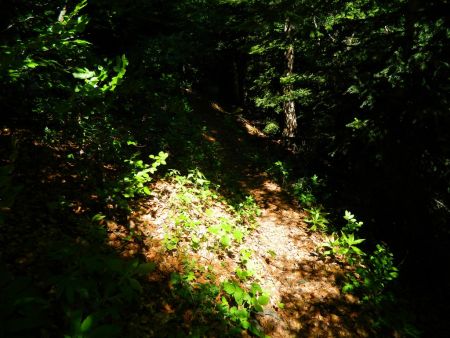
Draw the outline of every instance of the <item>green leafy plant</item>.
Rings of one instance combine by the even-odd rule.
[[[256,227],[257,224],[256,219],[261,213],[260,209],[256,203],[255,199],[251,196],[246,196],[244,201],[239,203],[235,208],[236,214],[237,212],[238,221],[252,228]]]
[[[349,263],[353,264],[358,261],[359,257],[364,255],[364,252],[357,246],[365,240],[356,238],[353,233],[347,234],[342,231],[340,236],[336,236],[335,234],[331,235],[326,242],[322,244],[322,248],[327,248],[323,252],[324,255],[340,255],[346,258]]]
[[[276,161],[271,165],[267,171],[270,174],[284,186],[285,185],[286,185],[289,179],[291,172],[290,168],[288,166],[285,162],[281,161]]]
[[[360,229],[364,222],[358,222],[353,214],[348,211],[345,211],[344,219],[348,222],[342,227],[339,235],[334,232],[328,239],[322,246],[322,247],[327,249],[322,252],[326,255],[340,255],[346,258],[349,263],[352,264],[358,262],[360,257],[364,256],[364,252],[357,246],[365,240],[356,237],[355,233]]]
[[[72,74],[75,79],[82,80],[84,84],[75,86],[75,92],[80,92],[89,95],[96,95],[95,92],[99,89],[99,94],[110,91],[110,92],[114,91],[125,75],[128,64],[128,61],[125,55],[116,58],[116,64],[113,69],[116,75],[110,77],[107,67],[98,65],[96,70],[90,70],[86,67],[82,68],[76,68]],[[111,67],[113,61],[108,61],[108,66]]]
[[[176,249],[183,236],[185,237],[189,237],[192,249],[197,251],[200,247],[200,245],[203,240],[203,236],[197,235],[196,231],[200,224],[200,222],[191,218],[189,214],[185,211],[182,212],[174,218],[174,226],[172,230],[167,229],[167,232],[164,236],[163,243],[166,249],[170,251]]]
[[[169,170],[168,176],[176,182],[178,191],[176,197],[178,201],[182,203],[183,207],[189,209],[193,206],[198,206],[201,204],[206,207],[211,201],[218,198],[216,191],[219,187],[211,184],[211,182],[204,175],[204,174],[197,169],[191,169],[187,175],[181,175],[177,170]]]
[[[189,303],[189,307],[194,309],[204,315],[209,314],[222,317],[227,321],[221,333],[233,336],[242,334],[242,330],[246,330],[258,337],[266,337],[259,327],[255,325],[252,316],[257,312],[263,311],[263,307],[267,305],[270,299],[268,294],[264,292],[257,283],[253,283],[250,287],[246,287],[235,281],[226,280],[219,285],[214,284],[216,277],[213,272],[206,273],[208,269],[199,267],[197,262],[192,260],[188,260],[183,263],[184,271],[181,273],[174,273],[171,275],[170,282],[172,289],[178,300],[181,299],[185,302]],[[203,321],[190,329],[194,331],[204,332],[204,335],[210,335],[208,324]],[[200,274],[203,274],[208,282],[199,283],[197,279]]]
[[[171,234],[165,234],[164,237],[163,244],[166,249],[166,250],[171,251],[177,249],[180,239],[178,235],[174,233],[169,233]]]
[[[344,218],[347,222],[342,228],[338,236],[335,232],[329,237],[328,241],[322,244],[323,254],[328,255],[339,255],[345,258],[349,264],[355,266],[355,272],[347,275],[347,280],[342,289],[345,292],[352,292],[361,293],[363,301],[368,301],[376,305],[381,303],[386,298],[385,289],[388,283],[392,281],[398,277],[398,269],[395,265],[393,255],[385,245],[377,244],[375,249],[372,254],[368,255],[358,246],[365,240],[355,236],[362,226],[363,222],[357,220],[355,216],[349,211],[345,211]]]
[[[68,324],[65,333],[67,337],[96,337],[104,335],[111,336],[119,336],[121,332],[121,325],[110,325],[111,318],[116,318],[119,311],[126,304],[130,304],[137,300],[143,289],[140,279],[155,270],[156,264],[152,262],[142,262],[137,259],[126,261],[109,253],[95,253],[88,247],[81,249],[77,246],[55,247],[50,253],[50,258],[55,266],[59,266],[62,270],[48,278],[54,293],[54,297],[61,305],[62,311]]]
[[[300,203],[300,204],[310,208],[317,203],[316,194],[316,189],[323,184],[317,175],[314,175],[310,177],[299,178],[296,182],[292,184],[291,189],[293,195]]]
[[[226,281],[222,283],[222,289],[224,293],[221,303],[221,308],[225,316],[234,322],[239,324],[242,328],[248,330],[259,337],[264,336],[264,334],[255,326],[250,322],[251,314],[255,312],[262,312],[264,307],[269,303],[270,298],[269,294],[264,292],[259,284],[255,283],[251,284],[250,288],[244,288],[239,285],[239,283],[232,281]]]
[[[214,224],[208,228],[208,232],[214,235],[218,238],[218,243],[224,248],[229,248],[233,241],[241,242],[244,236],[244,232],[229,219],[222,217],[219,218],[219,222]]]
[[[399,271],[395,265],[393,255],[385,245],[377,244],[375,249],[356,270],[356,275],[352,275],[345,284],[343,288],[343,292],[359,292],[363,294],[363,300],[372,302],[379,305],[387,296],[384,292],[387,285],[398,277]]]
[[[132,198],[136,196],[150,195],[151,192],[147,184],[152,180],[150,175],[155,173],[158,167],[166,164],[166,160],[169,154],[160,151],[158,155],[150,155],[149,158],[154,160],[151,165],[145,163],[141,160],[135,160],[139,155],[139,153],[134,154],[132,158],[125,161],[130,166],[130,171],[128,175],[122,179],[120,190],[124,198]]]
[[[251,260],[251,257],[253,253],[253,250],[245,248],[244,248],[240,250],[239,257],[239,266],[236,270],[236,274],[240,280],[244,281],[248,279],[253,276],[255,274]]]
[[[279,133],[280,129],[279,124],[272,120],[268,120],[270,121],[267,121],[263,130],[264,133],[270,136],[273,136]]]
[[[218,186],[212,184],[199,170],[189,170],[188,175],[181,175],[178,171],[170,170],[167,176],[176,183],[176,192],[170,198],[172,226],[166,227],[167,232],[164,242],[167,250],[174,250],[179,244],[188,243],[192,249],[199,250],[205,242],[212,249],[216,251],[228,250],[234,243],[241,244],[249,232],[256,227],[256,217],[260,212],[253,197],[248,196],[241,202],[234,206],[230,205],[220,198],[217,191]],[[222,208],[230,214],[226,215],[220,214]],[[219,212],[220,216],[215,213]]]
[[[342,232],[349,234],[359,231],[363,224],[363,222],[361,221],[357,221],[354,215],[350,212],[346,210],[343,218],[347,221],[347,222],[342,229]]]
[[[312,231],[327,231],[329,222],[327,218],[328,214],[328,213],[324,212],[322,208],[320,207],[313,207],[309,209],[306,209],[307,213],[308,213],[306,219],[305,217],[305,222],[309,224]]]

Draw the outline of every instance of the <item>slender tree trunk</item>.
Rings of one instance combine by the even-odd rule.
[[[297,129],[297,119],[295,102],[291,99],[284,102],[284,119],[285,123],[283,131],[283,135],[286,140],[288,145],[293,145],[293,140],[296,135]],[[292,75],[294,71],[294,60],[295,52],[294,47],[292,41],[292,32],[293,28],[291,23],[289,19],[286,19],[285,26],[285,31],[289,45],[285,55],[286,55],[287,66],[286,70],[285,75],[288,76]],[[287,84],[284,88],[284,94],[287,95],[293,90],[293,86],[291,84]]]

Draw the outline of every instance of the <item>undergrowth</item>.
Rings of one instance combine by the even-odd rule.
[[[229,249],[233,244],[240,245],[249,234],[256,226],[256,217],[260,212],[253,198],[249,195],[241,202],[235,205],[230,205],[218,192],[218,187],[213,184],[196,168],[184,176],[176,171],[170,171],[167,177],[175,183],[176,191],[169,202],[171,213],[170,217],[172,221],[167,227],[167,233],[164,243],[167,250],[173,250],[185,244],[195,250],[203,248],[217,252]]]
[[[359,233],[363,225],[363,221],[358,221],[352,213],[346,210],[343,217],[346,222],[341,225],[330,220],[330,215],[319,202],[319,190],[326,184],[314,174],[313,176],[301,178],[290,185],[285,184],[290,192],[299,202],[307,214],[304,220],[308,224],[311,231],[318,231],[326,234],[326,240],[316,249],[324,258],[330,256],[347,263],[351,267],[341,287],[342,293],[352,293],[358,296],[363,305],[375,311],[379,316],[373,323],[374,327],[392,327],[408,336],[416,337],[420,334],[410,323],[403,311],[394,310],[386,312],[387,306],[398,301],[393,291],[393,285],[399,274],[399,270],[395,263],[393,254],[385,243],[376,243],[372,253],[368,246],[363,246],[365,239],[361,238]],[[287,181],[289,177],[288,171],[279,169],[278,173]],[[277,163],[276,168],[285,168],[284,164]],[[393,315],[397,320],[389,320]]]
[[[246,330],[257,336],[264,336],[259,324],[253,317],[255,313],[263,311],[263,307],[269,303],[269,295],[263,291],[256,278],[251,259],[253,251],[244,247],[245,240],[257,226],[256,218],[260,212],[253,198],[247,195],[242,201],[232,205],[218,193],[219,187],[211,183],[197,168],[185,175],[171,169],[167,176],[168,180],[173,183],[174,188],[168,204],[170,209],[169,220],[165,225],[165,231],[163,243],[165,248],[168,252],[182,252],[213,253],[218,259],[235,252],[238,247],[239,263],[233,275],[226,279],[219,282],[211,266],[204,267],[194,260],[185,263],[183,273],[172,275],[171,282],[174,287],[181,286],[183,291],[189,293],[189,297],[194,297],[191,289],[199,290],[202,295],[208,299],[208,311],[214,311],[232,324],[228,328],[230,334],[234,335]],[[200,324],[199,332],[205,332],[206,328]],[[204,281],[199,284],[199,278]],[[205,313],[203,308],[199,313]]]

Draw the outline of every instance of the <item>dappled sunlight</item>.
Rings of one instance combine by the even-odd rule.
[[[239,120],[241,124],[245,129],[249,135],[256,136],[261,138],[265,138],[268,136],[265,134],[247,120],[243,118],[240,118]]]
[[[133,228],[144,238],[141,256],[157,264],[157,270],[149,276],[150,280],[164,280],[163,276],[172,271],[183,274],[186,259],[195,259],[197,266],[209,267],[217,277],[217,283],[236,278],[236,270],[241,266],[242,251],[247,249],[250,254],[247,266],[252,272],[251,279],[259,282],[262,288],[270,294],[270,302],[263,312],[256,314],[256,319],[265,332],[273,337],[304,336],[334,336],[351,337],[354,332],[363,337],[371,335],[367,330],[368,321],[358,314],[358,298],[341,293],[340,286],[349,267],[339,262],[323,261],[315,251],[325,238],[317,233],[311,234],[303,220],[305,215],[284,191],[264,172],[254,173],[240,179],[238,183],[242,190],[248,192],[255,200],[261,211],[256,220],[257,227],[246,235],[241,243],[221,249],[205,238],[205,246],[195,246],[192,239],[208,232],[208,227],[202,228],[203,224],[213,226],[212,220],[233,219],[227,200],[221,197],[210,199],[209,205],[196,210],[196,206],[202,206],[207,202],[201,200],[202,194],[210,194],[195,186],[195,182],[176,177],[168,180],[162,180],[152,185],[152,196],[140,202],[140,208],[132,217]],[[180,214],[186,215],[182,209],[186,207],[190,216],[181,218],[184,225],[191,223],[188,230],[178,231]],[[212,283],[198,270],[192,278],[193,283]],[[176,233],[177,238],[175,244],[166,240]],[[213,133],[219,137],[221,133]]]
[[[216,111],[222,113],[230,114],[224,109],[224,108],[219,105],[219,103],[215,102],[211,102],[211,108],[212,108]]]
[[[446,314],[450,312],[450,279],[444,273],[450,259],[448,221],[450,217],[448,105],[448,24],[445,1],[261,1],[235,0],[205,1],[180,0],[170,1],[34,1],[2,1],[0,5],[0,258],[0,337],[62,337],[73,338],[246,337],[448,337]],[[417,273],[417,266],[425,266],[435,274]]]
[[[255,136],[263,138],[267,138],[267,135],[260,130],[248,120],[239,114],[234,114],[227,111],[218,103],[216,102],[211,102],[211,107],[213,111],[218,112],[223,114],[232,115],[236,117],[236,120],[240,125],[248,134],[248,135]]]
[[[239,320],[231,310],[237,303],[233,289],[237,287],[253,299],[241,306],[245,311],[244,325],[251,323],[253,329],[274,337],[313,336],[351,336],[352,331],[366,337],[368,323],[360,313],[358,299],[340,293],[340,286],[347,269],[346,265],[332,260],[324,262],[315,251],[324,238],[320,233],[310,233],[304,221],[305,214],[299,206],[263,168],[266,162],[247,155],[254,153],[272,154],[276,144],[266,142],[261,152],[259,141],[267,142],[247,129],[239,119],[229,119],[226,127],[221,127],[221,115],[211,115],[209,109],[198,108],[194,111],[205,123],[199,132],[201,145],[220,144],[215,148],[206,148],[214,157],[205,160],[217,162],[215,167],[209,167],[181,168],[186,174],[173,170],[148,184],[148,192],[135,199],[127,211],[111,196],[124,181],[117,166],[90,158],[79,151],[76,147],[63,145],[50,147],[35,142],[32,155],[22,154],[30,159],[37,158],[48,165],[30,167],[30,171],[40,168],[38,181],[40,193],[27,201],[36,207],[51,202],[47,207],[74,223],[84,222],[71,236],[67,236],[68,228],[60,227],[57,219],[51,221],[48,227],[32,228],[32,219],[24,219],[20,242],[24,252],[16,257],[20,269],[31,269],[47,249],[58,243],[56,252],[81,253],[74,261],[79,266],[72,277],[70,270],[59,275],[55,288],[75,293],[80,292],[78,286],[66,286],[73,279],[82,286],[95,276],[106,289],[114,289],[119,296],[136,303],[123,319],[126,331],[137,336],[160,337],[172,334],[184,335],[197,330],[225,332],[236,329],[243,331]],[[94,181],[110,182],[108,194],[96,191]],[[22,241],[40,237],[39,248],[34,248]],[[46,201],[41,197],[50,191],[56,194],[53,201]],[[96,294],[95,286],[86,285],[88,294]],[[141,163],[135,175],[151,166]],[[85,175],[73,174],[86,165]],[[153,161],[164,161],[164,154],[160,153]],[[57,257],[54,264],[61,265],[64,256]],[[98,204],[106,201],[104,209],[98,212]],[[103,270],[91,270],[90,266],[104,266]],[[120,306],[113,302],[110,306],[114,309]],[[198,147],[199,154],[206,150]]]

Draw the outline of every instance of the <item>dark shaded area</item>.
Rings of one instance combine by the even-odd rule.
[[[175,262],[171,270],[160,269],[158,258],[149,260],[141,254],[152,246],[162,246],[154,242],[148,243],[139,232],[133,230],[129,212],[118,203],[105,201],[104,191],[109,191],[105,185],[117,185],[117,177],[106,168],[104,163],[87,158],[68,161],[67,154],[75,151],[66,145],[50,146],[39,143],[28,133],[1,136],[2,144],[7,145],[13,137],[20,139],[19,155],[14,161],[15,166],[13,182],[20,182],[21,189],[15,197],[15,203],[2,214],[2,233],[0,237],[2,265],[1,274],[1,302],[2,336],[13,337],[77,335],[81,334],[91,337],[140,336],[160,337],[187,336],[191,335],[210,336],[220,331],[220,336],[235,336],[237,331],[233,324],[225,319],[215,303],[219,290],[215,284],[202,284],[194,289],[182,280],[183,271],[179,262]],[[104,221],[91,217],[101,211],[108,221],[118,225],[128,236],[113,241],[117,232],[111,230]],[[195,161],[200,167],[207,162]],[[203,155],[208,156],[207,149],[202,149]],[[218,160],[223,154],[214,154]],[[174,167],[182,170],[188,167]],[[195,149],[187,147],[188,152]]]

